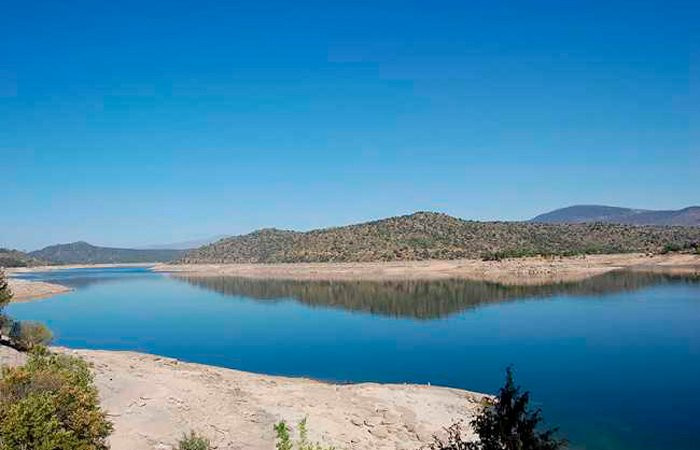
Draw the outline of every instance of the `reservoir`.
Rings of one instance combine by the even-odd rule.
[[[700,301],[700,278],[628,272],[607,273],[584,281],[535,286],[506,286],[493,283],[461,280],[372,282],[360,281],[337,282],[258,280],[229,277],[168,276],[142,268],[127,268],[74,269],[20,274],[20,278],[47,281],[73,287],[74,291],[43,300],[11,304],[6,312],[19,319],[43,321],[54,331],[56,345],[79,348],[143,351],[189,361],[269,374],[308,377],[337,382],[429,383],[494,394],[502,383],[506,366],[513,365],[517,383],[531,392],[535,407],[541,407],[548,424],[559,426],[573,449],[697,449],[700,441]]]

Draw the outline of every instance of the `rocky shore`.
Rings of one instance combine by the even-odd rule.
[[[54,348],[54,350],[80,356],[92,365],[102,404],[115,426],[110,442],[112,450],[174,450],[182,433],[194,430],[208,437],[216,449],[270,450],[274,448],[273,424],[281,420],[293,424],[307,416],[311,438],[338,449],[417,450],[431,440],[431,436],[456,420],[469,421],[478,411],[485,395],[452,388],[405,384],[399,385],[370,383],[337,385],[301,378],[271,376],[178,361],[174,359],[132,352],[81,350]],[[0,347],[0,364],[20,364],[25,356],[7,347]]]

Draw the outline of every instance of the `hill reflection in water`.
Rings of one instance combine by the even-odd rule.
[[[254,279],[228,276],[202,276],[173,275],[173,278],[204,289],[230,296],[246,297],[262,301],[277,301],[291,299],[313,307],[329,307],[387,316],[420,319],[437,319],[485,304],[531,298],[544,298],[561,295],[600,295],[641,289],[649,286],[674,282],[700,283],[700,277],[641,272],[619,271],[605,274],[574,282],[563,282],[533,286],[517,285],[505,285],[491,282],[456,279],[424,281],[419,280],[391,281],[315,281]]]

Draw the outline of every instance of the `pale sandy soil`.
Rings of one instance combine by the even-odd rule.
[[[81,356],[92,364],[102,403],[115,427],[110,443],[113,450],[174,449],[182,433],[192,429],[207,436],[217,449],[274,450],[273,424],[281,420],[294,424],[307,415],[311,439],[342,449],[406,449],[417,450],[430,440],[431,436],[456,419],[470,420],[478,409],[483,395],[460,390],[432,386],[376,384],[335,385],[307,379],[269,376],[182,362],[172,359],[131,352],[55,349],[59,351]],[[16,356],[9,355],[4,361],[16,361]],[[4,359],[0,346],[0,363]]]
[[[616,254],[558,258],[529,257],[495,261],[472,260],[383,262],[369,263],[305,263],[283,264],[217,264],[187,265],[161,264],[154,266],[154,270],[171,273],[183,273],[199,276],[218,276],[225,275],[266,279],[326,280],[379,280],[402,279],[436,279],[459,278],[490,281],[508,284],[540,284],[559,281],[575,281],[618,269],[649,270],[694,274],[700,274],[700,255],[682,254],[648,256],[643,254]]]
[[[71,291],[73,289],[56,284],[38,281],[31,281],[12,278],[8,278],[9,285],[14,295],[12,301],[16,302],[20,302],[45,298],[55,295]]]

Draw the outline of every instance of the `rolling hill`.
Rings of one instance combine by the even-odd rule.
[[[94,246],[86,242],[81,241],[73,243],[54,245],[29,253],[30,256],[57,264],[92,264],[125,263],[164,262],[173,260],[182,256],[185,251],[168,249],[148,250],[115,248]]]
[[[665,248],[695,248],[700,240],[700,227],[648,227],[612,224],[551,224],[520,222],[477,222],[464,220],[440,213],[419,212],[413,214],[353,225],[302,232],[273,229],[264,229],[240,236],[231,237],[186,253],[178,262],[183,263],[263,263],[379,261],[476,258],[494,259],[511,256],[588,254],[595,253],[656,252]]]
[[[0,267],[10,268],[11,267],[27,267],[43,265],[47,264],[47,262],[31,256],[24,252],[5,248],[0,248]]]
[[[679,226],[700,226],[700,206],[693,206],[678,210],[651,210],[635,209],[597,205],[575,205],[536,216],[530,222],[545,223],[588,223],[597,222],[638,225]]]

